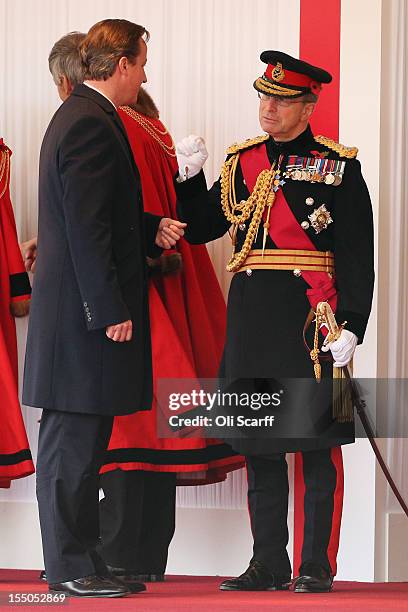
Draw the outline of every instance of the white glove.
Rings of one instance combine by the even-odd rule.
[[[343,329],[339,338],[335,341],[322,346],[322,351],[326,352],[330,349],[332,353],[334,360],[333,366],[339,368],[347,365],[352,359],[358,340],[357,336],[349,330]]]
[[[179,175],[182,181],[183,181],[199,174],[208,156],[208,154],[204,140],[202,138],[195,135],[189,135],[176,145],[176,151],[179,170]]]

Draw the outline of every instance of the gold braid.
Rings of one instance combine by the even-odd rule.
[[[321,135],[314,137],[315,141],[336,152],[341,156],[349,159],[353,159],[357,156],[358,150],[356,147],[348,147],[329,138]]]
[[[264,170],[259,174],[254,188],[251,194],[246,201],[236,202],[235,187],[235,176],[236,170],[239,160],[239,152],[227,160],[224,164],[220,175],[222,209],[226,218],[234,227],[233,234],[235,237],[238,225],[247,221],[252,213],[253,214],[242,249],[237,253],[235,253],[235,240],[233,240],[233,249],[231,257],[226,268],[228,272],[236,272],[244,263],[251,249],[256,237],[262,218],[265,206],[271,207],[275,199],[275,193],[273,190],[273,182],[275,178],[276,171],[273,164],[270,170]]]
[[[175,146],[173,139],[165,127],[163,131],[159,129],[150,121],[138,112],[127,106],[121,106],[120,108],[129,116],[133,119],[138,122],[141,127],[155,140],[168,155],[172,157],[176,157]],[[168,134],[172,145],[167,145],[159,135],[164,136]]]
[[[6,148],[3,150],[0,149],[0,196],[1,199],[3,197],[8,187],[9,183],[10,160],[9,159],[10,155],[9,150]],[[4,187],[5,188],[1,189],[1,185],[3,178],[5,176],[4,183]]]

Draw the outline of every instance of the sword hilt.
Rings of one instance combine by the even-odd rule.
[[[346,321],[339,325],[336,320],[335,316],[329,303],[327,302],[318,302],[316,309],[316,323],[320,328],[320,325],[326,325],[328,332],[323,344],[324,346],[338,339],[347,322]]]

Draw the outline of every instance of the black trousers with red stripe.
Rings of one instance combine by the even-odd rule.
[[[247,456],[248,484],[248,500],[252,531],[254,540],[253,559],[262,562],[271,572],[284,577],[291,576],[291,567],[287,551],[288,537],[287,515],[288,509],[288,495],[289,491],[287,466],[285,454],[279,453],[269,456]],[[335,558],[333,561],[333,515],[338,512],[339,498],[338,473],[333,454],[333,448],[302,452],[302,474],[304,482],[303,511],[303,540],[301,556],[301,563],[312,562],[320,565],[333,574],[335,573]],[[340,527],[340,522],[336,518],[336,529]]]

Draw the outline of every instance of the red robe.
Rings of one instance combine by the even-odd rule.
[[[34,468],[22,417],[18,396],[18,361],[15,322],[10,310],[11,303],[29,299],[31,291],[30,285],[19,247],[14,217],[9,190],[11,152],[0,138],[0,399],[0,487],[9,488],[11,480],[26,476],[34,472]]]
[[[182,272],[165,276],[156,273],[151,279],[149,293],[154,381],[160,378],[216,378],[224,343],[226,315],[225,302],[205,246],[194,246],[181,239],[177,249],[182,257]],[[116,469],[178,472],[178,483],[191,484],[214,482],[223,480],[227,472],[244,466],[242,458],[234,453],[229,446],[219,441],[201,438],[197,439],[158,439],[156,433],[156,402],[154,398],[152,410],[115,418],[112,435],[103,472]],[[144,205],[146,211],[162,216],[176,218],[176,198],[173,181],[178,169],[171,138],[160,121],[134,113],[131,117],[125,110],[119,109],[120,116],[124,124],[141,177]],[[147,129],[138,123],[137,118],[147,123]]]

